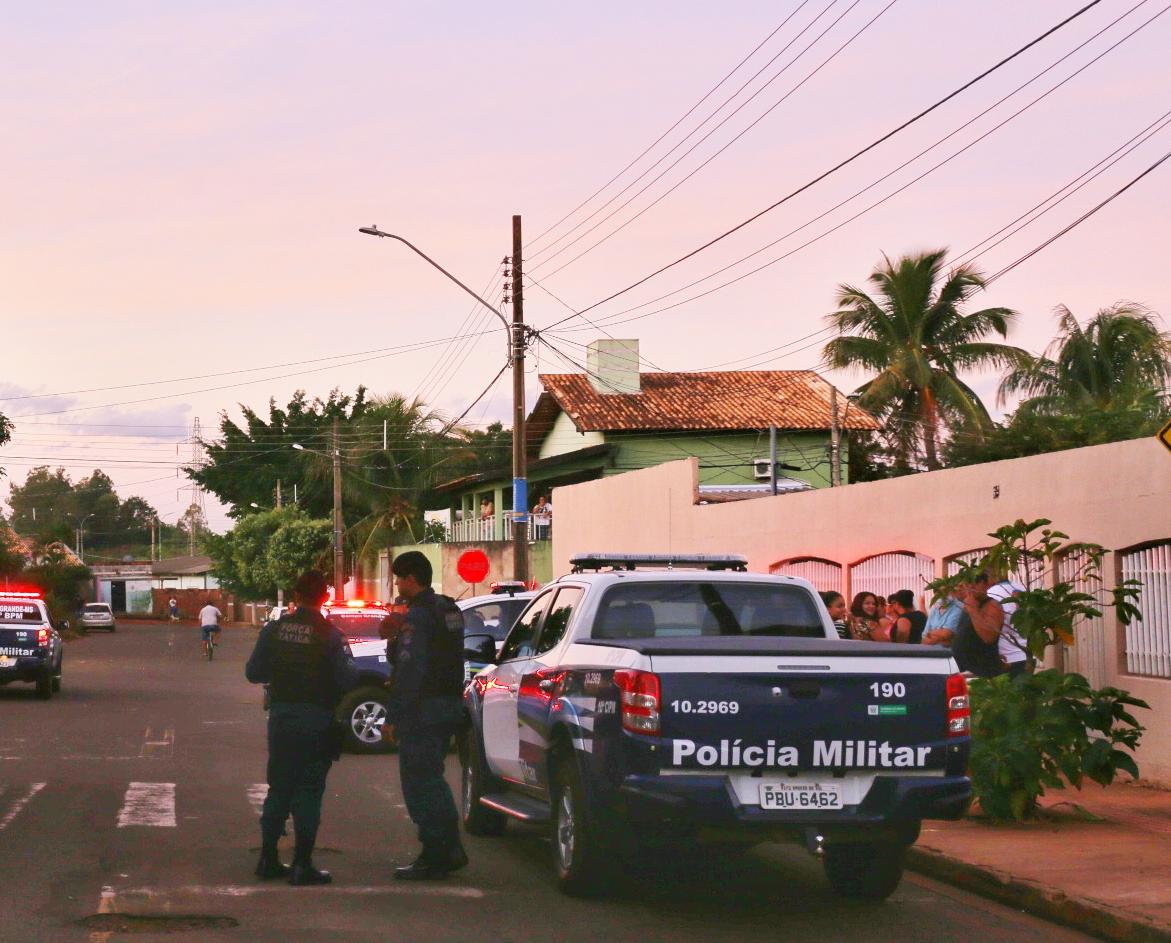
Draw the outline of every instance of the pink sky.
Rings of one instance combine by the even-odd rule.
[[[438,409],[457,415],[499,369],[503,341],[494,335],[464,346],[468,357],[434,377],[442,347],[278,380],[289,368],[107,392],[72,391],[261,367],[453,336],[466,322],[465,296],[400,246],[358,235],[357,226],[375,224],[409,238],[478,290],[510,250],[510,216],[521,212],[530,239],[582,201],[674,122],[800,4],[787,2],[714,5],[688,2],[490,5],[243,3],[63,3],[10,11],[0,43],[7,79],[0,101],[6,144],[0,258],[3,313],[0,409],[18,422],[0,463],[19,482],[31,464],[65,464],[76,478],[102,466],[125,494],[140,493],[164,512],[178,511],[175,444],[196,415],[213,427],[220,411],[332,388],[420,393]],[[887,0],[810,0],[759,54],[652,155],[659,156],[820,13],[818,21],[738,102],[844,12],[844,18],[772,85],[639,200],[553,262],[530,248],[529,270],[571,306],[589,305],[749,216],[959,85],[1082,5],[1071,2],[948,4],[899,0],[823,70],[714,161],[634,223],[561,272],[552,271],[658,195],[739,132],[887,5]],[[975,244],[1100,160],[1171,108],[1170,12],[983,142],[871,213],[766,271],[696,302],[609,330],[641,340],[643,356],[665,369],[705,369],[786,343],[820,328],[839,281],[862,282],[882,255]],[[883,147],[723,243],[591,315],[595,320],[673,290],[794,230],[954,129],[1128,11],[1120,23],[970,128],[867,194],[759,257],[766,260],[829,228],[972,140],[1164,8],[1160,2],[1108,1]],[[1166,252],[1171,205],[1170,163],[1065,238],[994,285],[982,301],[1021,311],[1011,341],[1036,351],[1050,339],[1057,302],[1084,316],[1123,297],[1171,312]],[[1045,217],[976,260],[992,273],[1050,236],[1171,149],[1171,128],[1162,130]],[[526,319],[539,328],[568,313],[550,297],[530,287]],[[507,418],[508,387],[503,381],[470,419]],[[578,320],[554,342],[574,354],[599,333]],[[756,366],[807,369],[819,360],[815,346]],[[51,415],[56,411],[153,397],[159,401]],[[995,376],[972,378],[991,406]],[[538,358],[543,372],[569,369],[545,351]],[[863,377],[839,376],[851,390]]]

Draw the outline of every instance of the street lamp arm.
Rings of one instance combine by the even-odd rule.
[[[364,234],[393,239],[402,243],[455,283],[471,296],[497,316],[508,331],[512,332],[513,326],[509,319],[495,307],[475,292],[464,283],[421,250],[409,241],[400,236],[382,231],[375,226],[369,227],[360,227],[358,231]]]

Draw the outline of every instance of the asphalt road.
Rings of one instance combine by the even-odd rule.
[[[670,860],[647,860],[605,900],[579,902],[558,894],[550,879],[547,842],[539,831],[514,828],[500,839],[468,839],[471,867],[438,885],[406,885],[392,880],[391,869],[412,859],[418,847],[403,807],[394,757],[344,757],[331,774],[317,859],[336,874],[330,889],[293,888],[281,882],[260,882],[251,876],[259,843],[256,804],[264,798],[264,726],[259,690],[244,682],[242,668],[255,634],[249,629],[226,630],[214,663],[200,658],[197,628],[124,622],[116,636],[94,635],[68,644],[61,695],[47,703],[36,700],[29,685],[0,688],[0,941],[92,941],[186,937],[203,941],[560,941],[818,941],[838,940],[943,943],[950,941],[1083,941],[1089,938],[910,874],[884,905],[847,904],[829,892],[818,864],[799,848],[768,847],[737,857],[698,853]],[[133,935],[84,920],[103,913],[141,918]],[[448,773],[454,786],[459,770],[452,756]],[[222,918],[223,926],[206,926],[206,918]]]

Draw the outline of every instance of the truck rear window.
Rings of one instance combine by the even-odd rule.
[[[611,588],[601,602],[592,637],[596,639],[626,639],[719,636],[764,636],[825,638],[826,634],[817,609],[810,595],[799,587],[767,583],[726,582],[673,582],[633,582]]]
[[[41,611],[38,605],[32,602],[18,601],[0,599],[0,624],[15,624],[38,623],[44,621]]]

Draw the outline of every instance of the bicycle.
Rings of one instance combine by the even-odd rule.
[[[202,645],[204,655],[209,662],[213,660],[214,650],[217,644],[218,630],[205,631],[205,635]]]

